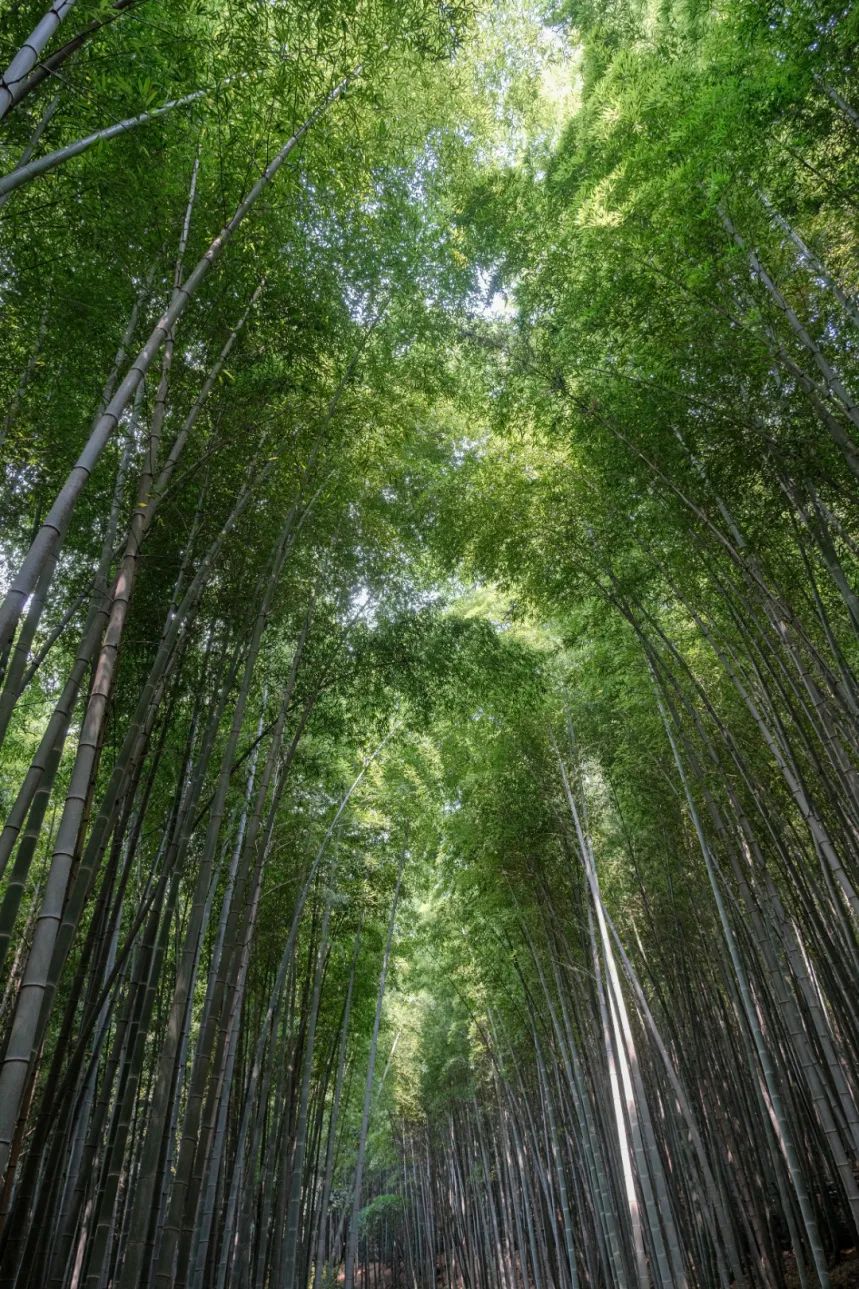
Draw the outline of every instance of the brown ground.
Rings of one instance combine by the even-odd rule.
[[[840,1289],[857,1289],[859,1285],[859,1252],[853,1250],[848,1260],[845,1260],[841,1265],[832,1271],[832,1284]]]
[[[859,1289],[859,1249],[850,1249],[843,1252],[841,1261],[830,1270],[832,1289]],[[785,1257],[786,1273],[786,1282],[789,1289],[800,1289],[800,1281],[795,1269],[793,1256],[788,1253]],[[754,1282],[750,1278],[737,1284],[736,1289],[756,1289]]]
[[[376,1283],[386,1287],[390,1286],[392,1282],[392,1274],[389,1268],[380,1268],[378,1282],[374,1280],[372,1268],[369,1277],[366,1282],[367,1289],[372,1289]],[[356,1289],[364,1289],[365,1283],[363,1273],[363,1268],[356,1268],[355,1279]],[[338,1283],[342,1283],[343,1279],[343,1274],[342,1270],[338,1278]]]
[[[841,1260],[830,1272],[832,1289],[859,1289],[859,1249],[844,1250]],[[800,1289],[800,1282],[795,1270],[792,1255],[786,1255],[786,1282],[789,1289]],[[365,1288],[362,1271],[359,1269],[356,1274],[356,1289],[373,1289],[374,1281],[372,1273]],[[388,1287],[392,1284],[390,1269],[384,1268],[380,1270],[379,1285]],[[758,1289],[751,1279],[739,1283],[734,1289]]]

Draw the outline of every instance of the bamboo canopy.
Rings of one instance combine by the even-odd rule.
[[[849,6],[566,0],[230,0],[15,0],[0,29],[0,986],[0,1283],[19,1289],[818,1289],[859,1284],[859,313],[857,11]]]

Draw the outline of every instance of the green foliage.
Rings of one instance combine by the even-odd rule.
[[[408,1148],[448,1149],[444,1135],[494,1122],[505,1096],[545,1101],[556,1003],[599,1091],[606,1035],[595,914],[608,914],[642,991],[630,1007],[643,1038],[642,1079],[668,1103],[640,1001],[652,1008],[711,1141],[721,1136],[698,1046],[699,1006],[720,1038],[716,1077],[746,1106],[762,1097],[756,1058],[728,1063],[734,1041],[746,1043],[732,945],[751,978],[817,1198],[833,1176],[816,1123],[804,1057],[776,1003],[780,970],[805,1011],[835,1016],[838,1044],[856,1039],[845,962],[854,947],[848,888],[857,873],[857,466],[856,13],[816,0],[797,8],[735,0],[563,0],[554,6],[350,0],[109,5],[80,0],[66,25],[89,34],[61,68],[6,118],[0,169],[197,90],[201,99],[89,150],[13,193],[0,210],[4,343],[0,361],[0,569],[8,582],[87,439],[87,429],[172,297],[285,141],[316,113],[312,125],[208,274],[110,437],[74,510],[26,661],[39,663],[12,715],[0,766],[0,805],[10,812],[80,649],[103,545],[110,584],[133,516],[146,506],[151,428],[166,411],[154,455],[163,463],[231,332],[248,310],[133,560],[135,579],[61,911],[94,836],[103,846],[33,1051],[32,1121],[15,1147],[29,1205],[28,1148],[43,1179],[92,1100],[76,1057],[92,1060],[104,1119],[88,1201],[108,1174],[125,1087],[134,1087],[134,1132],[121,1171],[133,1198],[201,872],[212,865],[186,1017],[185,1054],[194,1071],[236,882],[249,936],[236,951],[236,1048],[226,1061],[234,983],[224,989],[205,1113],[213,1115],[227,1071],[225,1150],[256,1149],[240,1200],[237,1234],[277,1175],[283,1216],[317,961],[323,984],[311,1063],[315,1187],[332,1130],[332,1214],[349,1214],[381,966],[395,890],[400,898],[376,1070],[360,1233],[367,1246],[405,1230],[411,1211],[397,1179]],[[14,922],[19,950],[1,1018],[8,1033],[96,669],[88,660]],[[140,709],[155,658],[194,576],[217,550],[158,695]],[[160,965],[148,996],[134,979],[147,901],[163,877]],[[152,1009],[133,1083],[117,1083],[110,1042],[144,1004]],[[42,13],[31,2],[14,5],[0,45],[3,67]],[[181,1074],[170,1084],[177,1151],[191,1096]],[[331,1123],[348,996],[341,1120]],[[241,678],[262,605],[266,608],[245,696]],[[471,1159],[468,1185],[489,1184],[493,1168]],[[222,542],[222,529],[246,486],[251,499]],[[241,714],[236,756],[224,772],[234,710]],[[143,732],[134,759],[123,750],[135,720]],[[327,95],[350,73],[348,92],[322,110]],[[824,1005],[797,971],[807,958]],[[17,900],[15,875],[1,888],[5,908]],[[284,738],[264,776],[281,714]]]

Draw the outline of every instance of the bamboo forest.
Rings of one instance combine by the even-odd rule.
[[[859,1285],[859,5],[846,0],[0,0],[0,1285],[24,1289],[811,1289]]]

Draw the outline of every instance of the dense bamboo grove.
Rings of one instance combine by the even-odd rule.
[[[433,0],[194,0],[7,0],[0,29],[0,450],[0,748],[0,1282],[21,1289],[251,1289],[632,1289],[787,1289],[859,1283],[859,510],[858,10],[819,0],[788,9],[774,0],[444,3]]]

